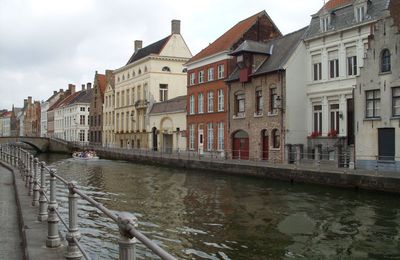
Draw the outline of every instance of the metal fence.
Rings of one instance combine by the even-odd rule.
[[[68,181],[57,174],[56,169],[50,168],[46,166],[45,162],[41,162],[26,150],[10,145],[0,145],[0,159],[5,162],[18,169],[32,199],[32,206],[38,207],[38,214],[37,219],[41,222],[47,221],[47,231],[46,246],[50,248],[60,247],[61,241],[59,230],[59,221],[63,224],[67,231],[66,236],[67,245],[65,258],[70,259],[90,259],[90,257],[79,242],[81,235],[79,231],[78,218],[78,199],[81,198],[91,204],[116,223],[118,227],[120,235],[118,243],[119,245],[119,259],[125,260],[136,259],[136,246],[137,240],[139,241],[162,259],[176,259],[165,251],[139,231],[137,230],[138,224],[136,217],[128,213],[121,213],[115,214],[80,190],[75,181]],[[56,187],[57,181],[63,183],[68,193],[68,223],[62,217],[58,209],[58,204],[56,194]],[[46,186],[46,180],[50,182]]]

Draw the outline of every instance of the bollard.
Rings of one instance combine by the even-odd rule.
[[[118,242],[119,246],[119,259],[122,260],[132,260],[136,259],[136,249],[135,245],[137,242],[136,238],[135,238],[129,233],[130,229],[135,228],[138,226],[138,221],[136,217],[129,213],[123,212],[125,213],[120,213],[118,217],[118,225],[120,234],[120,238]]]
[[[33,181],[34,165],[34,158],[32,154],[30,157],[30,169],[28,179],[28,195],[31,196],[32,196],[33,192],[33,183],[34,179]]]
[[[60,246],[60,239],[58,227],[59,219],[56,213],[57,207],[58,207],[56,197],[56,180],[55,173],[56,175],[56,170],[52,169],[50,171],[50,201],[48,205],[48,220],[47,218],[48,226],[48,233],[46,242],[46,246],[52,248]]]
[[[74,237],[78,242],[81,236],[81,235],[78,229],[78,224],[77,226],[78,218],[78,209],[77,204],[78,200],[78,196],[75,192],[74,189],[77,183],[74,181],[68,183],[69,195],[68,194],[69,217],[69,227],[68,232],[66,236],[66,240],[68,241],[67,251],[66,256],[65,254],[66,259],[80,259],[82,256],[82,254],[74,240]]]
[[[39,204],[39,187],[37,177],[38,174],[39,160],[40,159],[36,158],[34,160],[34,167],[33,184],[33,191],[32,206],[38,206]]]
[[[48,216],[47,209],[47,201],[45,197],[45,164],[46,163],[42,162],[40,164],[40,179],[41,179],[40,183],[40,187],[39,191],[40,195],[39,200],[39,209],[38,220],[42,222],[43,221],[47,220]]]

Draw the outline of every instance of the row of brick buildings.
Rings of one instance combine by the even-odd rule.
[[[41,121],[41,136],[50,136],[89,144],[132,149],[150,149],[154,151],[166,151],[183,150],[202,155],[215,155],[237,159],[266,160],[278,162],[319,157],[352,166],[354,162],[367,166],[377,160],[399,162],[400,152],[400,124],[400,85],[398,81],[399,2],[388,0],[329,0],[317,13],[313,14],[309,26],[283,36],[265,10],[239,22],[193,57],[180,32],[180,20],[171,21],[171,33],[162,39],[143,47],[142,40],[135,40],[133,53],[127,57],[127,63],[116,70],[108,70],[103,74],[95,73],[93,84],[82,85],[82,91],[75,91],[75,85],[69,85],[67,90],[55,92],[47,101],[42,102]],[[339,156],[344,153],[350,154],[349,161],[339,162]]]

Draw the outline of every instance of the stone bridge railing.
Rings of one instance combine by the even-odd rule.
[[[0,144],[4,144],[15,143],[19,142],[24,143],[32,147],[36,150],[42,152],[71,152],[71,144],[68,142],[60,139],[45,137],[39,137],[17,136],[11,136],[9,137],[0,137]]]
[[[119,245],[119,259],[126,260],[131,260],[136,259],[136,251],[135,247],[138,240],[155,254],[161,258],[171,260],[175,258],[137,230],[138,224],[136,217],[128,213],[114,213],[81,191],[77,186],[76,181],[68,181],[57,174],[55,169],[47,167],[44,162],[41,162],[26,150],[10,145],[0,145],[0,160],[18,169],[25,183],[29,196],[32,196],[32,206],[38,207],[38,212],[37,219],[41,222],[47,221],[47,233],[46,246],[49,248],[58,248],[61,244],[61,239],[59,233],[59,226],[60,220],[67,230],[66,239],[68,244],[66,248],[65,259],[91,259],[79,242],[81,235],[78,226],[78,198],[85,200],[95,207],[112,220],[118,225],[120,236],[118,243]],[[68,193],[68,224],[62,217],[58,210],[58,205],[56,195],[56,182],[58,181],[65,185],[65,189]],[[49,178],[49,186],[46,186],[46,178]]]

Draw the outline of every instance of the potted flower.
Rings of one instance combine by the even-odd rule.
[[[313,132],[312,132],[310,137],[313,138],[315,138],[321,135],[321,132],[315,131]]]
[[[328,137],[332,137],[333,138],[337,137],[337,131],[333,129],[330,129],[332,130],[328,133]]]

